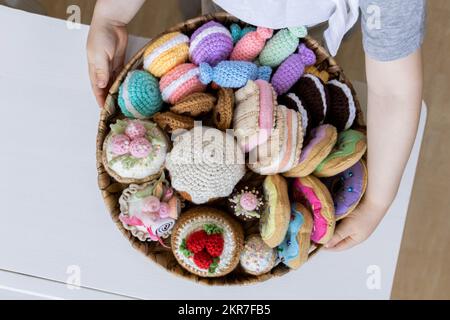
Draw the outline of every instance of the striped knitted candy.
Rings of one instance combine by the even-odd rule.
[[[176,66],[187,61],[189,56],[189,38],[185,35],[179,32],[171,32],[160,37],[149,45],[144,52],[144,68],[156,77],[160,77]]]
[[[268,28],[258,27],[256,31],[250,32],[241,38],[237,43],[231,54],[230,60],[237,60],[252,61],[257,57],[264,47],[266,40],[270,38],[273,34],[273,30]]]
[[[163,100],[171,104],[176,104],[180,100],[194,92],[201,92],[206,89],[206,85],[202,84],[199,79],[199,68],[195,65],[191,63],[186,63],[179,65],[164,75],[160,80],[160,88]]]
[[[282,29],[275,34],[266,44],[259,57],[260,64],[275,67],[280,65],[288,56],[295,52],[299,44],[299,38],[304,38],[307,34],[307,30],[304,26],[291,28]]]
[[[271,83],[278,95],[281,95],[289,91],[289,90],[300,78],[303,74],[306,66],[313,65],[316,61],[316,57],[313,51],[308,48],[303,43],[299,45],[298,54],[291,54],[278,68],[272,78]]]
[[[247,26],[243,28],[241,28],[238,24],[234,23],[230,25],[230,31],[233,41],[234,45],[236,43],[244,36],[248,33],[256,30],[256,27],[251,26]]]
[[[144,119],[150,117],[161,109],[162,103],[161,94],[158,85],[158,80],[149,73],[141,70],[136,70],[128,73],[124,81],[119,88],[118,103],[122,112],[126,117],[133,118]]]
[[[198,65],[203,62],[205,62],[214,66],[221,61],[228,58],[233,48],[233,40],[229,30],[221,24],[214,21],[210,21],[199,28],[193,33],[190,39],[190,49],[189,47],[190,58],[192,62]]]

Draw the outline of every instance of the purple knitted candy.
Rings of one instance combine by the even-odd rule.
[[[316,61],[316,57],[313,51],[308,48],[303,44],[300,44],[298,48],[298,53],[291,54],[278,68],[274,74],[272,78],[271,83],[275,90],[278,95],[281,95],[289,91],[289,90],[300,78],[303,74],[306,66],[314,65]]]
[[[191,35],[190,42],[190,58],[193,63],[198,65],[203,62],[207,63],[213,66],[222,61],[227,59],[233,50],[233,41],[229,30],[219,23],[214,21],[210,21],[199,28]]]

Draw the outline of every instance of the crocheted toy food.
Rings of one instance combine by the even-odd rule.
[[[256,30],[256,27],[252,26],[247,26],[243,28],[241,28],[238,24],[234,23],[230,25],[230,31],[233,41],[234,45],[235,44],[243,37],[248,33]]]
[[[201,115],[205,114],[211,111],[215,105],[217,98],[213,95],[208,93],[196,92],[178,101],[178,103],[170,107],[170,111],[177,114],[182,115],[186,115],[192,117],[197,117]]]
[[[288,93],[288,94],[281,96],[278,97],[278,100],[281,105],[285,105],[288,108],[296,111],[300,113],[300,115],[301,113],[303,134],[304,138],[309,135],[309,133],[311,129],[310,124],[312,120],[310,115],[307,111],[302,104],[300,99],[299,99],[295,93]]]
[[[326,186],[317,178],[311,175],[306,177],[295,178],[292,185],[293,189],[293,199],[301,203],[311,210],[313,217],[313,227],[310,239],[316,243],[323,244],[327,243],[333,235],[335,227],[335,221],[334,206],[332,198]]]
[[[352,126],[354,121],[356,117],[356,107],[352,93],[350,87],[346,84],[342,82],[335,80],[330,80],[327,85],[328,90],[330,97],[330,103],[328,109],[326,120],[329,123],[335,126],[339,132],[348,129]]]
[[[140,183],[150,181],[154,175],[160,172],[164,163],[169,142],[165,134],[155,123],[148,121],[126,119],[128,120],[117,120],[116,123],[111,125],[111,131],[106,137],[103,145],[102,158],[104,166],[108,173],[120,183]]]
[[[230,128],[232,123],[234,106],[234,93],[232,89],[228,88],[219,88],[218,93],[218,97],[217,104],[213,108],[213,122],[216,128],[220,130],[225,130]]]
[[[275,125],[276,104],[276,94],[272,87],[267,81],[259,80],[253,81],[250,79],[244,87],[235,92],[236,105],[233,118],[233,127],[238,143],[245,152],[249,152],[259,145],[264,144],[271,135]]]
[[[310,239],[313,227],[313,218],[311,213],[308,209],[298,202],[291,203],[291,218],[286,236],[283,242],[279,245],[277,249],[279,257],[284,264],[293,269],[297,269],[307,261],[310,248]]]
[[[284,239],[288,228],[290,216],[290,204],[288,194],[288,189],[286,180],[281,175],[270,175],[265,178],[263,185],[263,189],[266,205],[260,219],[260,233],[263,240],[269,247],[274,248],[278,246]]]
[[[299,44],[299,38],[304,38],[307,34],[307,29],[303,26],[299,27],[294,27],[280,30],[269,40],[267,42],[259,57],[259,62],[263,65],[274,67],[278,66],[288,57],[296,50]]]
[[[367,147],[367,141],[366,137],[362,132],[350,129],[348,130],[338,133],[337,142],[331,152],[315,169],[314,174],[319,177],[329,177],[334,176],[353,166],[354,164],[360,160],[366,151]]]
[[[322,81],[317,77],[311,74],[306,74],[301,77],[292,90],[298,97],[301,101],[303,106],[307,110],[311,117],[311,121],[310,126],[312,128],[316,127],[323,123],[324,120],[327,113],[330,97],[327,88]]]
[[[266,40],[272,37],[273,31],[272,29],[261,27],[257,27],[256,31],[252,31],[245,34],[236,44],[230,56],[230,60],[235,60],[252,61],[256,59],[264,47]]]
[[[305,69],[305,73],[314,75],[319,78],[326,84],[329,80],[330,75],[329,74],[327,71],[323,70],[319,71],[317,67],[313,65],[311,65]]]
[[[336,220],[339,220],[343,218],[353,211],[359,203],[366,190],[367,182],[367,170],[363,160],[361,160],[348,169],[333,177],[325,178],[321,180],[327,187],[331,194],[334,202]]]
[[[191,35],[189,52],[191,61],[198,65],[204,62],[214,66],[221,61],[226,60],[229,56],[233,49],[233,40],[229,30],[221,24],[211,20],[200,27]]]
[[[284,176],[289,177],[304,177],[311,174],[316,168],[330,153],[337,141],[337,133],[336,128],[331,125],[326,124],[315,128],[311,132],[310,139],[301,152],[297,165],[287,172],[283,173]]]
[[[270,67],[265,66],[259,67],[255,63],[244,61],[222,61],[216,65],[218,66],[212,67],[206,63],[201,63],[199,67],[200,71],[200,81],[205,85],[206,85],[212,82],[221,87],[228,88],[240,88],[246,85],[248,80],[253,80],[260,79],[269,81],[272,71]],[[164,91],[163,96],[164,98]]]
[[[265,206],[265,201],[263,193],[261,187],[250,187],[247,185],[241,186],[237,185],[232,194],[228,199],[229,208],[232,213],[240,219],[246,221],[255,220],[260,218],[263,210]]]
[[[306,66],[314,65],[316,61],[316,57],[313,51],[306,47],[303,43],[298,46],[298,53],[291,54],[277,69],[272,78],[271,82],[277,94],[281,95],[289,91],[293,85],[297,82],[304,73]]]
[[[166,161],[166,165],[171,177],[172,186],[184,196],[188,200],[199,205],[215,198],[228,197],[232,192],[234,187],[245,173],[245,162],[244,154],[236,144],[233,136],[217,129],[204,126],[197,127],[176,137],[172,151],[167,156]]]
[[[296,165],[301,153],[303,142],[303,135],[301,114],[280,104],[277,108],[276,126],[274,131],[267,141],[250,151],[249,156],[248,167],[253,171],[261,175],[269,175],[277,173],[282,173],[290,170]]]
[[[159,78],[178,65],[186,62],[189,57],[189,38],[180,32],[171,32],[161,36],[150,44],[145,50],[143,56],[143,67],[153,75]]]
[[[161,94],[159,88],[158,80],[149,73],[141,70],[135,70],[128,73],[124,81],[119,87],[118,100],[119,107],[124,115],[129,118],[143,119],[148,118],[160,110],[162,106]]]
[[[137,237],[141,241],[159,241],[164,247],[165,245],[162,239],[167,238],[170,234],[175,222],[179,215],[181,210],[181,201],[170,186],[163,173],[160,178],[151,182],[142,185],[132,184],[123,191],[119,199],[120,209],[119,219],[122,223],[125,229],[129,230],[133,236]]]
[[[160,80],[159,84],[163,100],[171,104],[175,104],[185,97],[186,97],[195,92],[202,92],[207,88],[199,79],[200,71],[196,65],[189,63],[185,63],[177,66],[164,75]]]
[[[157,123],[160,128],[169,133],[171,133],[179,129],[189,130],[193,128],[195,123],[193,118],[187,116],[176,114],[170,111],[158,113],[153,116],[153,121]]]
[[[277,258],[277,254],[276,249],[270,247],[261,239],[260,235],[256,234],[250,234],[245,240],[244,247],[240,255],[240,264],[245,272],[256,276],[264,274],[270,271],[275,265]]]
[[[183,213],[177,221],[173,230],[171,240],[171,244],[172,250],[176,259],[182,267],[192,273],[202,277],[217,277],[226,275],[234,269],[239,262],[239,257],[243,247],[244,239],[243,229],[240,224],[229,215],[217,209],[206,207],[195,207]]]

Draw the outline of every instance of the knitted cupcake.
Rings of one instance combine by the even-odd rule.
[[[308,48],[304,44],[300,44],[297,54],[291,54],[278,68],[274,74],[272,78],[271,82],[277,94],[280,95],[286,93],[300,78],[303,74],[306,66],[313,65],[316,61],[316,57],[313,51]]]
[[[243,37],[248,33],[256,30],[256,27],[252,26],[247,26],[243,28],[241,28],[238,24],[234,23],[230,25],[230,31],[233,41],[234,45],[235,44]]]
[[[260,235],[256,234],[252,234],[247,237],[245,241],[244,247],[241,253],[240,258],[240,264],[244,271],[248,273],[256,276],[264,274],[268,272],[275,266],[277,258],[277,253],[276,249],[269,247],[262,239]]]
[[[210,64],[214,66],[221,61],[228,58],[233,49],[233,40],[229,30],[221,24],[215,21],[211,21],[206,23],[199,28],[191,35],[189,52],[191,61],[198,65],[203,62]]]
[[[279,99],[280,104],[284,105],[290,109],[292,109],[300,113],[301,114],[302,122],[303,136],[306,137],[309,133],[312,128],[311,128],[310,124],[312,120],[310,115],[306,109],[304,107],[301,102],[301,101],[295,93],[289,93],[287,94],[279,97],[278,101]]]
[[[205,203],[215,198],[226,197],[232,193],[234,187],[245,173],[245,163],[244,154],[236,144],[233,136],[214,128],[204,127],[197,127],[176,137],[172,151],[167,155],[166,166],[170,174],[173,187],[184,196],[188,200],[194,203],[199,204]]]
[[[230,208],[230,211],[241,220],[248,221],[258,219],[261,217],[261,214],[264,209],[265,202],[261,187],[251,187],[247,185],[242,186],[237,186],[232,194],[228,199],[228,203]]]
[[[117,120],[117,123],[111,125],[111,131],[107,136],[104,142],[103,149],[103,163],[107,172],[119,182],[124,183],[140,183],[150,181],[154,175],[160,172],[164,163],[165,158],[169,143],[165,134],[155,123],[149,121],[133,120]]]
[[[259,62],[263,65],[274,67],[279,65],[290,55],[295,52],[299,44],[299,38],[304,38],[307,34],[307,29],[302,26],[301,27],[297,27],[282,29],[275,34],[266,44],[259,57]]]
[[[268,28],[258,27],[255,31],[246,33],[236,44],[230,56],[230,60],[237,60],[252,61],[257,58],[257,57],[263,49],[267,39],[271,37],[273,33],[273,30]]]
[[[160,78],[162,76],[174,67],[187,61],[189,56],[189,38],[185,35],[179,32],[172,32],[163,35],[151,43],[144,52],[144,68],[156,77]]]
[[[326,119],[327,122],[335,126],[338,131],[348,130],[353,124],[356,117],[356,108],[354,99],[351,90],[348,85],[342,82],[336,80],[332,80],[328,82],[327,86],[330,97],[330,102]]]
[[[199,81],[200,70],[196,65],[189,63],[185,63],[175,67],[163,76],[160,80],[159,88],[160,87],[163,100],[171,104],[175,104],[185,97],[186,97],[195,92],[201,92],[206,89],[206,85]]]
[[[240,224],[229,215],[217,209],[206,207],[195,207],[182,214],[175,225],[172,233],[171,242],[172,251],[179,264],[185,269],[192,273],[202,277],[217,277],[226,275],[234,269],[238,263],[244,240],[243,230]]]
[[[125,229],[129,230],[133,235],[142,241],[157,241],[166,246],[162,239],[167,238],[170,234],[175,222],[179,215],[181,210],[181,202],[165,178],[163,173],[159,179],[142,185],[132,184],[123,191],[119,199],[120,209],[119,219],[122,223]]]
[[[160,110],[162,105],[161,93],[159,89],[158,80],[149,73],[141,70],[135,70],[128,73],[124,81],[119,87],[118,102],[120,108],[122,112],[126,117],[131,118],[143,119],[148,118]]]

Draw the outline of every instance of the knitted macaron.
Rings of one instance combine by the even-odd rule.
[[[302,125],[303,133],[304,137],[308,136],[309,133],[312,128],[311,128],[310,124],[312,120],[310,115],[306,109],[304,107],[301,102],[301,101],[295,93],[288,93],[288,94],[280,96],[278,98],[279,103],[283,105],[300,113],[302,118]]]
[[[237,145],[233,136],[217,129],[204,126],[198,127],[179,135],[175,138],[172,150],[167,156],[166,161],[166,167],[170,174],[171,178],[172,186],[184,196],[188,200],[196,204],[202,204],[216,198],[225,197],[229,196],[238,182],[245,175],[245,159],[244,154]]]
[[[230,56],[230,60],[238,60],[251,61],[255,60],[262,50],[263,49],[267,39],[271,37],[273,33],[273,30],[268,28],[258,27],[255,31],[249,32],[244,35],[236,44]]]
[[[189,56],[189,38],[185,35],[179,32],[171,32],[161,36],[157,39],[151,42],[144,52],[143,57],[143,67],[156,77],[160,78],[162,76],[174,67],[187,61]]]
[[[247,26],[243,28],[242,28],[236,23],[232,23],[230,26],[230,31],[233,41],[234,45],[235,44],[244,36],[248,33],[256,30],[256,27],[252,26]]]
[[[259,57],[259,61],[262,65],[266,65],[271,67],[275,67],[279,65],[296,50],[299,44],[299,38],[304,38],[307,34],[307,29],[303,26],[299,27],[295,27],[283,29],[279,30],[266,44]]]
[[[119,87],[118,100],[119,107],[124,115],[129,118],[143,119],[148,118],[160,110],[162,106],[161,94],[159,88],[158,80],[148,72],[140,70],[135,70],[128,73],[124,81]]]
[[[277,258],[277,253],[276,249],[269,247],[262,239],[259,234],[250,234],[245,240],[244,247],[240,255],[240,264],[245,272],[256,276],[264,274],[268,272],[275,266]]]
[[[220,23],[213,21],[209,21],[200,27],[191,35],[189,51],[191,61],[198,65],[204,62],[214,66],[221,61],[226,60],[229,56],[233,49],[233,40],[229,30]]]
[[[346,84],[342,82],[335,80],[330,80],[327,85],[328,90],[330,97],[330,102],[327,114],[326,121],[336,127],[338,131],[348,130],[353,124],[356,117],[356,108],[355,103],[350,87]]]
[[[160,88],[163,100],[171,104],[175,104],[185,97],[195,92],[201,92],[206,89],[206,85],[199,80],[200,70],[196,65],[189,63],[185,63],[175,67],[163,76],[160,80],[159,86]]]
[[[306,47],[306,45],[302,43],[298,48],[298,53],[291,54],[278,68],[274,74],[272,78],[271,83],[279,96],[289,91],[293,85],[298,81],[303,74],[306,66],[313,65],[316,61],[316,57],[313,51]]]

